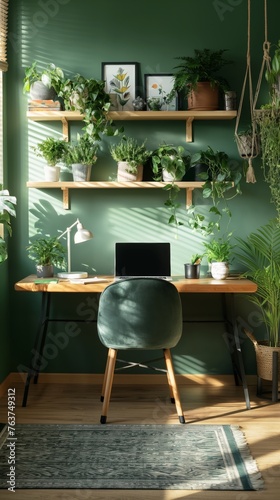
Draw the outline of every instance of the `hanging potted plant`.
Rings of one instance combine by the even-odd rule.
[[[90,181],[91,175],[92,165],[96,164],[97,158],[98,144],[93,141],[91,136],[86,133],[82,134],[84,135],[77,134],[77,141],[75,142],[66,143],[66,147],[63,156],[63,160],[66,165],[72,169],[73,181],[81,182],[86,181]]]
[[[60,166],[57,165],[62,159],[65,153],[66,148],[66,144],[64,140],[56,139],[52,137],[48,137],[36,146],[32,148],[37,156],[44,158],[47,163],[48,164],[44,166],[45,180],[51,182],[55,182],[59,181],[60,171]]]
[[[141,144],[138,143],[136,139],[123,136],[122,140],[119,143],[111,145],[110,150],[113,159],[117,162],[118,166],[117,180],[121,182],[134,181],[142,181],[143,177],[143,170],[144,166],[150,157],[152,152],[146,149],[146,140]]]
[[[280,346],[279,342],[280,324],[280,238],[279,221],[275,218],[252,233],[246,238],[236,238],[238,244],[235,253],[236,258],[244,265],[245,269],[244,275],[257,284],[257,292],[248,296],[249,300],[256,305],[261,314],[259,318],[259,324],[265,326],[266,336],[264,340],[256,340],[252,332],[245,331],[254,344],[256,355],[258,378],[272,381],[272,367],[273,351],[278,352],[278,383],[280,379]]]
[[[268,183],[270,190],[272,204],[274,204],[279,222],[280,222],[280,192],[279,188],[280,184],[280,150],[279,146],[280,142],[280,115],[279,108],[271,105],[259,110],[256,114],[256,120],[260,136],[261,146],[262,167],[265,181]]]
[[[199,50],[195,48],[193,57],[189,56],[175,57],[182,62],[173,69],[177,70],[174,74],[174,92],[179,92],[183,91],[188,102],[188,109],[199,110],[217,110],[219,107],[219,91],[222,90],[224,92],[229,90],[229,86],[225,78],[219,75],[219,71],[226,65],[232,62],[223,57],[227,49],[221,49],[217,51],[212,51],[208,49]]]

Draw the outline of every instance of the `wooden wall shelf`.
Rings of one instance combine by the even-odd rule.
[[[63,208],[67,210],[70,206],[69,190],[74,189],[133,189],[137,188],[148,189],[152,188],[157,189],[162,188],[170,183],[167,182],[144,181],[138,182],[119,182],[115,181],[75,182],[73,181],[63,182],[27,181],[27,188],[50,189],[61,189],[63,194]],[[204,182],[185,182],[181,181],[176,183],[180,188],[186,190],[186,206],[187,208],[192,205],[192,193],[195,188],[201,188]]]
[[[218,110],[216,111],[113,111],[108,113],[109,118],[116,121],[131,121],[136,120],[144,121],[157,120],[161,121],[174,120],[182,120],[186,122],[186,142],[192,142],[193,138],[192,125],[194,120],[229,120],[234,119],[237,115],[237,111],[228,111]],[[69,130],[68,121],[82,121],[84,117],[81,113],[74,111],[27,111],[27,119],[34,121],[62,121],[63,135],[66,140],[69,140]]]

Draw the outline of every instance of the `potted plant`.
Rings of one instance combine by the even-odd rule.
[[[177,211],[180,205],[177,201],[177,198],[180,190],[179,186],[174,181],[180,181],[184,176],[189,163],[190,156],[185,154],[186,152],[182,146],[175,146],[171,144],[166,144],[164,143],[159,145],[159,147],[152,152],[151,161],[152,159],[152,169],[154,180],[168,182],[168,184],[162,188],[168,192],[168,198],[165,203],[165,206],[171,211],[171,215],[168,221],[169,224],[182,225],[177,218]]]
[[[64,74],[61,68],[58,67],[51,63],[44,69],[40,71],[38,70],[37,61],[34,61],[31,66],[25,69],[25,76],[23,80],[23,93],[30,93],[31,99],[48,100],[54,100],[56,96],[58,96],[62,87],[64,80]]]
[[[213,150],[209,145],[206,150],[202,150],[196,153],[192,156],[190,161],[191,167],[196,168],[198,165],[200,169],[198,176],[200,180],[205,181],[202,187],[203,195],[204,198],[212,198],[214,205],[217,205],[219,200],[223,198],[230,199],[241,193],[241,188],[240,184],[242,177],[241,169],[238,163],[231,163],[227,154],[223,151]],[[201,165],[205,166],[201,169]]]
[[[255,117],[260,136],[261,148],[262,169],[264,174],[264,179],[269,185],[272,203],[274,204],[279,222],[280,222],[280,192],[279,188],[280,184],[280,170],[279,166],[280,162],[280,150],[279,146],[280,140],[280,107],[271,104],[264,107],[256,112]]]
[[[73,178],[74,181],[90,181],[92,165],[96,163],[97,159],[98,144],[93,141],[92,137],[85,133],[83,135],[77,134],[77,141],[68,143],[66,143],[66,147],[63,156],[63,161],[67,166],[72,168]]]
[[[277,44],[274,46],[275,48],[274,54],[271,60],[271,67],[266,69],[265,76],[269,86],[270,101],[273,106],[279,107],[280,101],[280,39]]]
[[[252,124],[244,130],[238,132],[236,139],[238,151],[240,156],[245,159],[250,157],[252,158],[257,157],[260,151],[259,135],[253,131]]]
[[[65,153],[66,148],[66,144],[64,140],[56,139],[52,137],[48,137],[36,146],[32,148],[38,157],[43,157],[48,164],[44,166],[45,176],[45,180],[50,182],[59,181],[60,172],[60,168],[57,164],[63,157]]]
[[[186,172],[187,158],[185,155],[186,151],[182,146],[175,146],[171,144],[167,144],[163,143],[165,144],[160,144],[158,148],[153,151],[151,156],[152,162],[152,169],[155,181],[165,181],[170,182],[182,179]]]
[[[61,269],[65,269],[65,256],[66,250],[60,241],[58,241],[57,237],[40,237],[42,238],[37,238],[32,241],[27,248],[27,250],[29,253],[29,258],[35,261],[36,265],[37,277],[52,277],[54,273],[54,266],[55,266]]]
[[[207,257],[210,267],[210,271],[213,278],[218,280],[221,279],[225,279],[229,274],[229,261],[231,252],[233,247],[230,241],[232,234],[230,232],[227,236],[218,238],[214,238],[208,242],[204,242],[203,244],[206,250],[205,254],[203,254]]]
[[[110,150],[113,159],[117,162],[118,166],[117,181],[142,181],[143,177],[143,168],[145,164],[151,156],[152,152],[146,148],[146,140],[140,145],[137,140],[133,138],[123,136],[121,141],[119,143],[111,145]]]
[[[200,266],[203,256],[204,255],[198,254],[193,254],[190,259],[190,263],[188,263],[184,264],[185,272],[185,278],[190,279],[198,279],[200,276]]]
[[[123,128],[117,129],[112,120],[107,116],[110,109],[111,103],[110,95],[105,90],[105,85],[104,80],[88,79],[78,73],[74,78],[65,80],[60,90],[59,95],[63,99],[65,108],[66,110],[77,111],[84,115],[85,129],[87,134],[92,136],[94,140],[100,140],[102,134],[109,136],[117,135]]]
[[[5,234],[6,230],[10,236],[12,235],[11,218],[16,216],[15,206],[17,202],[16,198],[10,195],[8,190],[3,190],[3,187],[0,183],[0,222],[3,226],[3,230],[0,235],[0,263],[4,262],[8,256],[7,248],[7,244],[4,238]]]
[[[252,332],[245,331],[252,341],[256,352],[258,376],[262,379],[267,380],[272,380],[272,367],[273,351],[277,351],[278,355],[278,382],[280,379],[280,347],[279,342],[280,320],[280,239],[279,220],[275,218],[255,231],[251,233],[245,238],[236,237],[237,242],[235,254],[236,258],[244,265],[245,269],[244,275],[257,284],[257,289],[256,293],[249,295],[249,300],[256,305],[261,314],[259,318],[259,324],[265,326],[266,334],[265,340],[257,341]]]
[[[188,101],[188,109],[201,110],[216,110],[219,106],[219,90],[225,91],[229,90],[229,86],[225,78],[219,75],[219,71],[226,65],[232,62],[228,60],[224,57],[225,49],[214,51],[205,48],[201,50],[195,48],[193,57],[189,56],[175,57],[182,62],[173,69],[177,70],[174,74],[174,92],[184,91]]]

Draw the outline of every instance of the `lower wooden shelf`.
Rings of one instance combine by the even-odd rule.
[[[159,189],[171,183],[165,182],[146,181],[136,182],[101,181],[79,182],[69,181],[63,182],[28,181],[26,185],[28,188],[47,189],[61,189],[63,194],[63,208],[67,210],[70,206],[69,190],[74,189],[140,189]],[[195,181],[191,182],[178,181],[176,184],[181,189],[186,189],[186,206],[187,208],[192,205],[192,193],[195,188],[201,188],[204,183]]]

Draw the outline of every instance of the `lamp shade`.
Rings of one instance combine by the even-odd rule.
[[[83,225],[79,222],[77,225],[77,231],[74,236],[74,240],[75,244],[81,243],[89,240],[93,238],[93,236],[92,232],[84,228]]]

